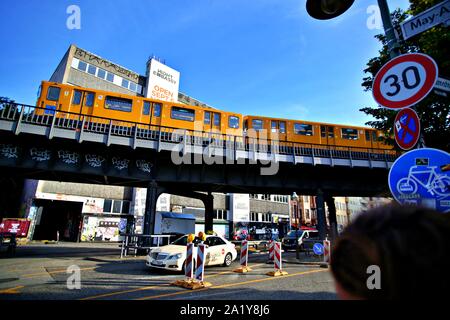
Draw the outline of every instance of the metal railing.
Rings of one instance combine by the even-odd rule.
[[[11,130],[19,134],[23,125],[32,125],[50,128],[48,136],[52,138],[54,129],[62,129],[74,132],[100,134],[112,137],[130,138],[134,141],[153,141],[169,143],[183,144],[191,146],[205,147],[229,150],[236,152],[241,151],[268,154],[275,154],[283,156],[297,156],[317,158],[356,160],[392,162],[400,155],[395,150],[375,149],[356,147],[344,147],[340,146],[290,142],[270,140],[243,136],[228,135],[219,133],[182,129],[171,127],[135,122],[116,120],[101,117],[84,115],[76,113],[50,110],[38,107],[15,103],[1,102],[0,107],[0,120],[11,122],[16,126],[11,126]]]

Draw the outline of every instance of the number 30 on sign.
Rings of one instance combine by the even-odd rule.
[[[414,53],[399,56],[391,60],[382,67],[375,77],[373,84],[373,94],[374,98],[379,105],[391,109],[401,109],[409,107],[419,102],[427,96],[433,88],[438,78],[438,68],[436,62],[430,57],[424,54]]]

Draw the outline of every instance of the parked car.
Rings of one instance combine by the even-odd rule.
[[[149,253],[146,259],[146,265],[151,268],[156,268],[177,271],[184,271],[186,256],[187,235],[185,235],[168,245],[152,249]],[[234,244],[222,237],[214,235],[207,235],[204,244],[206,245],[205,256],[205,266],[216,265],[230,266],[232,262],[237,258],[237,252]],[[194,260],[196,259],[197,251],[197,245],[202,241],[196,236],[193,242],[194,244]]]
[[[303,251],[306,249],[306,243],[303,243],[305,239],[312,240],[319,240],[319,234],[317,230],[292,230],[288,232],[288,233],[282,240],[282,249],[286,251],[292,250],[296,250],[297,244],[297,242],[300,246],[300,250]]]

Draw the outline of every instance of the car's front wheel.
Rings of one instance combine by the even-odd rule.
[[[223,266],[226,267],[230,266],[232,262],[232,257],[231,253],[227,253],[224,259],[224,261]]]

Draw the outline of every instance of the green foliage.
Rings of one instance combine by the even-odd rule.
[[[440,149],[450,152],[450,99],[442,97],[432,92],[415,107],[421,121],[422,130],[426,146]],[[439,69],[439,75],[445,77],[450,78],[450,28],[443,26],[437,26],[411,38],[406,41],[400,40],[401,53],[408,53],[419,52],[424,53],[432,57],[438,65]],[[359,110],[374,117],[374,120],[366,123],[368,125],[386,132],[386,139],[387,143],[394,144],[393,135],[393,124],[395,116],[398,112],[379,107],[365,107]],[[383,65],[390,60],[385,34],[375,36],[376,39],[381,42],[382,46],[378,56],[370,59],[364,71],[368,76],[363,78],[362,85],[366,91],[372,90],[372,82],[376,74]],[[441,0],[410,0],[410,8],[405,12],[398,9],[391,14],[395,26],[399,34],[402,34],[398,25],[409,16],[414,16],[443,1]]]

